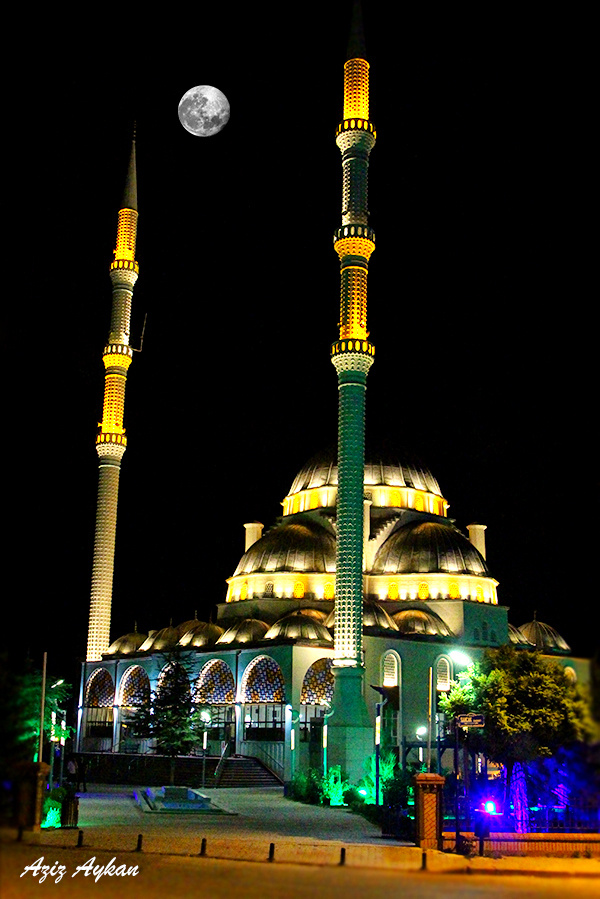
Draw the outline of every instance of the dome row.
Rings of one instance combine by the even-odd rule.
[[[372,574],[432,573],[438,572],[490,576],[486,563],[476,548],[452,525],[434,521],[413,521],[396,527],[377,552],[370,570]],[[336,549],[335,535],[324,520],[311,519],[310,514],[292,521],[279,524],[250,546],[241,559],[233,576],[262,572],[305,571],[323,573],[335,571]]]

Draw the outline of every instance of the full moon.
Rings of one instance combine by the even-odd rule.
[[[211,136],[220,132],[230,118],[230,107],[226,96],[218,89],[209,85],[201,85],[189,89],[183,96],[179,104],[178,111],[179,120],[185,129],[190,133],[196,136]]]

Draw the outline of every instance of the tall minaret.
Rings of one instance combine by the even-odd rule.
[[[332,346],[332,360],[337,372],[339,396],[338,429],[338,475],[334,669],[335,677],[334,712],[330,725],[338,743],[337,759],[349,775],[353,768],[361,774],[365,747],[369,752],[371,738],[363,692],[364,670],[362,645],[363,563],[364,528],[363,524],[365,403],[367,374],[373,362],[374,348],[368,339],[367,320],[367,276],[369,259],[375,247],[375,235],[369,226],[367,190],[369,155],[375,143],[375,129],[369,118],[369,64],[365,57],[359,6],[355,4],[348,57],[344,67],[344,98],[343,119],[337,130],[336,143],[341,152],[343,169],[342,224],[334,236],[334,247],[340,259],[341,281],[339,339]]]
[[[138,220],[135,142],[134,136],[123,198],[118,218],[115,258],[110,267],[110,276],[112,284],[112,310],[108,342],[104,349],[105,382],[103,412],[96,440],[96,448],[99,459],[99,476],[87,653],[87,661],[99,660],[110,644],[110,626],[116,527],[120,467],[127,443],[123,422],[126,380],[133,353],[130,343],[131,300],[138,275],[138,264],[135,260],[137,221]]]

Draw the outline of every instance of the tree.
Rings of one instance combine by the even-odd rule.
[[[450,716],[472,711],[485,714],[485,727],[469,737],[469,744],[492,760],[504,765],[506,773],[505,796],[512,798],[517,830],[528,829],[527,804],[524,800],[523,765],[541,757],[549,757],[561,746],[588,738],[593,731],[588,704],[580,688],[571,682],[560,664],[542,657],[538,652],[517,651],[508,645],[497,649],[486,650],[481,663],[472,665],[461,683],[454,685],[447,695],[440,700],[440,708]]]
[[[42,672],[34,668],[30,661],[25,662],[19,667],[9,663],[8,656],[4,655],[0,660],[0,766],[5,770],[16,762],[33,760],[38,751],[39,739],[42,682]],[[60,712],[66,709],[71,691],[70,685],[49,676],[46,681],[44,725],[44,735],[49,739],[52,725],[52,712],[56,714],[57,721],[61,719]],[[73,728],[69,728],[65,735],[69,736]]]
[[[202,741],[205,724],[197,707],[192,701],[191,686],[191,674],[187,664],[177,655],[168,657],[159,677],[156,691],[152,691],[149,704],[138,709],[132,717],[131,726],[136,736],[155,739],[158,750],[170,758],[170,784],[174,783],[176,756],[190,754]]]

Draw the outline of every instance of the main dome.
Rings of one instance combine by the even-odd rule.
[[[382,452],[370,452],[367,447],[365,466],[365,486],[385,485],[392,487],[408,487],[442,496],[438,482],[431,473],[420,461],[406,457],[401,461],[399,455],[386,450]],[[303,491],[321,487],[338,486],[338,471],[335,449],[329,448],[311,458],[297,475],[287,495],[292,496]]]
[[[396,529],[381,546],[375,557],[372,574],[431,573],[438,572],[489,576],[489,572],[485,561],[476,548],[458,531],[449,525],[431,521],[411,522]]]

